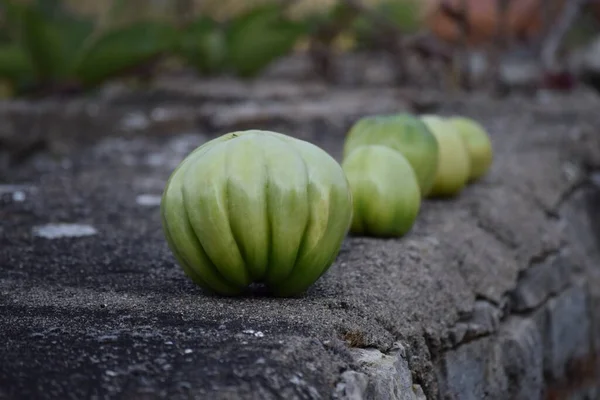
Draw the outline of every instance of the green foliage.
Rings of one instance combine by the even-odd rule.
[[[227,43],[227,63],[238,75],[247,77],[255,75],[274,60],[288,53],[293,47],[301,35],[305,33],[305,25],[284,18],[281,14],[281,8],[277,5],[267,5],[252,10],[233,21],[228,28],[226,33]]]
[[[418,21],[419,10],[421,6],[418,0],[389,0],[384,2],[378,7],[378,11],[383,15],[384,15],[402,31],[408,33],[415,32],[419,27],[419,19]]]
[[[92,88],[111,78],[132,72],[162,56],[178,56],[202,74],[208,75],[227,72],[243,77],[253,77],[278,58],[290,52],[301,37],[308,37],[330,46],[338,35],[349,32],[368,45],[372,43],[378,28],[377,23],[341,1],[326,11],[311,15],[301,21],[295,21],[285,16],[286,8],[278,2],[256,7],[225,22],[218,22],[206,16],[201,16],[180,29],[170,24],[153,21],[141,21],[125,25],[118,22],[128,0],[112,0],[110,10],[97,20],[74,14],[64,7],[62,0],[35,0],[28,2],[13,0],[0,0],[0,81],[6,81],[20,93],[24,91],[75,85],[82,89]],[[378,6],[377,11],[405,32],[413,31],[417,26],[418,1],[414,0],[389,0]]]
[[[32,84],[34,73],[33,65],[27,55],[19,45],[9,43],[0,45],[0,79],[5,79],[10,82],[16,88],[22,88]]]
[[[111,30],[102,35],[89,46],[76,64],[73,73],[85,85],[96,85],[114,76],[138,66],[162,54],[169,52],[175,45],[177,38],[176,30],[167,24],[157,22],[143,21],[127,27]]]
[[[356,11],[352,9],[343,1],[338,1],[327,9],[310,15],[306,17],[306,21],[309,31],[311,37],[322,42],[331,42],[335,37],[348,29],[354,22],[358,16]]]
[[[174,28],[166,24],[144,21],[122,28],[104,30],[90,19],[72,14],[63,8],[60,0],[38,0],[30,4],[17,2],[13,0],[0,0],[0,4],[5,14],[4,29],[6,36],[5,44],[0,46],[0,80],[7,80],[18,90],[59,86],[63,84],[78,84],[82,88],[92,87],[114,76],[127,71],[172,49],[178,37]]]
[[[419,26],[418,14],[420,5],[419,0],[388,0],[378,4],[374,11],[401,32],[408,33],[413,33],[418,30]],[[352,30],[361,46],[370,46],[373,42],[377,34],[381,32],[380,28],[375,21],[361,14],[353,23]]]
[[[225,33],[218,23],[207,17],[201,17],[184,28],[180,37],[178,48],[179,53],[194,67],[202,74],[214,74],[221,70],[225,64],[226,53],[227,47]]]
[[[22,23],[19,27],[19,33],[20,43],[26,51],[34,67],[36,75],[40,80],[48,80],[64,78],[68,74],[68,70],[70,58],[69,49],[67,43],[64,39],[70,34],[68,27],[60,24],[59,22],[53,19],[45,18],[44,14],[37,9],[28,7],[24,9],[22,16]]]
[[[299,38],[307,32],[307,27],[305,23],[292,21],[283,16],[281,6],[273,3],[250,10],[224,24],[219,24],[207,17],[201,17],[192,23],[184,30],[180,40],[179,51],[182,56],[201,73],[214,73],[218,71],[225,70],[243,77],[253,77],[276,59],[290,52]]]

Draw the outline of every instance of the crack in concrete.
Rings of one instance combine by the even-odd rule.
[[[562,192],[557,201],[555,205],[550,209],[545,210],[546,214],[550,217],[554,219],[560,219],[560,210],[564,204],[571,200],[577,194],[593,185],[591,178],[591,174],[586,174],[586,176],[573,183],[568,189]]]

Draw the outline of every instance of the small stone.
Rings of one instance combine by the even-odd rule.
[[[157,108],[153,110],[152,111],[150,117],[153,120],[159,122],[168,120],[172,114],[172,113],[167,110],[168,109],[161,108]]]
[[[137,112],[135,113],[131,113],[124,117],[124,118],[121,122],[122,127],[127,130],[142,130],[147,128],[150,124],[149,119],[142,113]]]
[[[21,202],[25,201],[26,197],[25,193],[21,191],[17,191],[12,194],[12,198],[14,202]]]
[[[151,166],[157,167],[161,166],[165,164],[165,158],[162,154],[154,153],[156,154],[151,154],[146,157],[146,163]]]
[[[334,394],[334,399],[360,400],[364,399],[368,387],[369,379],[366,374],[350,370],[349,370],[342,373],[340,382],[336,386]]]
[[[564,163],[562,168],[565,178],[570,182],[576,181],[581,175],[580,171],[577,165],[571,162],[567,162],[569,163]]]
[[[385,354],[376,349],[356,349],[354,352],[355,360],[361,367],[362,372],[373,379],[367,386],[367,394],[366,398],[392,398],[400,400],[413,400],[412,383],[412,375],[407,361],[404,357],[405,349],[400,343],[396,343],[393,350],[388,354]],[[396,397],[391,397],[389,393],[394,393]]]
[[[142,195],[138,195],[136,198],[136,203],[141,206],[145,206],[149,207],[158,206],[161,204],[161,195],[143,194]]]
[[[102,335],[97,338],[99,342],[104,343],[116,342],[118,340],[118,336],[116,335]]]
[[[58,223],[56,224],[53,223],[44,225],[33,227],[33,235],[47,239],[56,239],[66,237],[81,237],[94,235],[98,233],[94,227],[90,225],[78,224]]]
[[[11,194],[20,191],[24,191],[27,187],[28,186],[22,185],[16,185],[10,184],[4,185],[6,184],[0,184],[0,195],[5,194]]]
[[[189,349],[185,349],[184,352],[184,354],[189,354],[193,353],[193,350],[188,348]]]
[[[72,161],[66,158],[62,160],[60,164],[63,169],[67,170],[71,168],[72,166]]]
[[[105,373],[107,376],[114,377],[118,375],[115,371],[110,370],[106,370]]]
[[[296,385],[298,385],[302,384],[302,380],[297,376],[293,376],[290,380],[290,382]]]

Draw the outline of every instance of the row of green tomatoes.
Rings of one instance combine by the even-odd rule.
[[[229,133],[207,142],[190,153],[173,172],[166,185],[161,202],[162,223],[168,245],[186,275],[205,290],[222,295],[239,295],[248,291],[251,283],[264,284],[275,296],[293,296],[302,293],[323,275],[334,261],[348,232],[361,235],[384,237],[402,236],[411,229],[420,209],[422,198],[457,195],[467,183],[484,175],[492,163],[491,143],[483,127],[474,120],[461,117],[451,118],[399,114],[363,117],[353,125],[347,136],[341,165],[324,150],[308,142],[272,131],[252,130]]]

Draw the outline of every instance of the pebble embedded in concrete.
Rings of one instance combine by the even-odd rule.
[[[149,126],[150,122],[148,118],[144,114],[139,112],[134,112],[136,113],[131,113],[124,117],[121,122],[122,126],[125,130],[140,130],[145,129]]]
[[[256,331],[252,329],[247,329],[242,331],[243,334],[252,335],[259,338],[264,337],[264,333],[260,331]]]
[[[0,195],[10,195],[14,202],[21,202],[25,201],[26,197],[26,190],[32,189],[26,185],[16,184],[0,184]]]
[[[55,239],[69,237],[82,237],[96,235],[98,232],[93,226],[84,224],[55,223],[45,224],[46,225],[34,226],[33,231],[34,236],[35,236],[47,239]]]
[[[22,202],[26,200],[26,196],[24,192],[20,191],[16,191],[12,193],[12,198],[14,202]]]
[[[161,196],[159,195],[147,194],[141,194],[136,197],[136,203],[141,206],[151,207],[155,206],[159,206],[161,202]]]
[[[168,110],[169,109],[161,108],[155,108],[155,109],[151,111],[150,118],[155,121],[164,121],[168,120],[173,116],[173,112]]]

